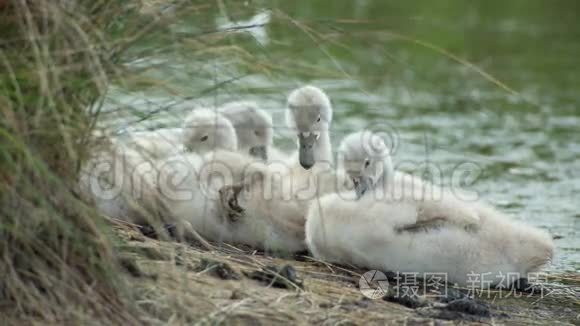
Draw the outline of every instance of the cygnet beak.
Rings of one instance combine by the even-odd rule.
[[[307,170],[311,168],[315,164],[314,153],[314,145],[319,137],[317,134],[309,132],[302,132],[298,134],[299,142],[299,161],[302,167]]]
[[[371,178],[367,176],[356,176],[358,177],[353,177],[353,181],[356,197],[358,199],[359,199],[371,188],[372,184],[372,178]]]

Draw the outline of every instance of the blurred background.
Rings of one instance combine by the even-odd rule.
[[[186,11],[168,1],[148,1],[144,9],[176,20],[165,30],[143,35],[128,52],[126,66],[133,74],[116,82],[107,90],[99,122],[119,135],[129,131],[179,125],[185,113],[195,106],[214,106],[233,100],[254,100],[274,114],[278,145],[291,149],[282,114],[288,92],[299,85],[311,83],[327,91],[334,104],[333,143],[337,144],[345,133],[365,128],[388,132],[396,147],[394,158],[396,164],[411,163],[417,166],[426,162],[442,171],[442,177],[432,181],[447,185],[454,183],[458,165],[466,162],[476,166],[460,184],[519,219],[548,230],[554,235],[558,250],[553,269],[564,271],[580,271],[580,169],[579,101],[580,59],[580,3],[572,0],[548,1],[534,0],[492,1],[406,1],[362,0],[358,1],[239,1],[197,2]]]

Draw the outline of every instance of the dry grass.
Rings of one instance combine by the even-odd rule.
[[[139,307],[147,313],[147,320],[154,324],[180,324],[196,322],[202,324],[398,324],[416,323],[422,325],[467,323],[516,324],[543,325],[547,319],[554,324],[564,324],[577,322],[575,312],[580,306],[578,300],[580,294],[576,292],[576,302],[570,294],[578,288],[552,283],[545,284],[546,292],[565,288],[569,291],[558,291],[546,296],[522,294],[519,298],[500,296],[497,291],[483,292],[478,299],[490,305],[492,316],[487,318],[462,314],[442,315],[445,305],[433,299],[427,299],[428,305],[417,309],[408,308],[400,304],[379,300],[366,300],[357,287],[359,276],[365,271],[315,261],[310,258],[300,259],[274,257],[224,244],[215,246],[213,251],[194,246],[154,240],[144,237],[130,225],[114,223],[115,232],[126,241],[117,249],[126,258],[135,263],[139,271],[138,276],[129,277],[129,281],[140,295],[136,298]],[[282,266],[288,264],[293,265],[304,287],[277,288],[250,278],[246,275],[270,265]],[[206,260],[225,263],[238,275],[238,279],[224,280],[210,270],[198,267]]]
[[[105,320],[116,323],[136,322],[120,297],[121,280],[115,275],[116,268],[107,236],[92,210],[80,201],[73,191],[78,163],[86,154],[86,142],[93,122],[86,110],[87,105],[95,100],[106,87],[113,60],[111,52],[102,38],[104,32],[113,29],[112,24],[90,19],[91,15],[110,15],[112,10],[123,10],[101,2],[37,1],[14,0],[0,11],[0,27],[2,43],[0,47],[0,64],[3,72],[0,77],[0,145],[2,152],[0,159],[0,203],[2,207],[0,231],[0,274],[0,298],[2,313],[8,322],[18,320],[79,323],[88,321]]]
[[[137,84],[159,87],[164,83],[147,77],[146,73],[149,68],[129,67],[127,63],[167,51],[174,39],[168,29],[180,16],[203,10],[209,6],[190,1],[58,0],[52,1],[12,0],[0,2],[0,145],[0,275],[0,312],[7,323],[42,322],[76,324],[94,323],[113,324],[137,324],[148,318],[138,313],[140,309],[129,300],[133,294],[120,273],[111,244],[119,241],[93,209],[78,197],[77,176],[81,164],[98,144],[93,132],[101,113],[101,101],[112,84],[120,84],[128,87]],[[219,37],[207,31],[209,42],[194,34],[184,43],[188,50],[207,56],[215,56],[210,39]],[[156,37],[159,44],[154,47],[137,45]]]
[[[190,1],[58,0],[53,1],[11,0],[0,2],[0,157],[0,276],[0,314],[6,323],[109,324],[139,324],[149,318],[130,299],[135,294],[120,274],[112,244],[119,240],[97,215],[93,208],[80,199],[77,190],[77,176],[79,168],[97,144],[93,131],[101,114],[101,101],[111,85],[161,87],[165,84],[146,75],[149,67],[129,67],[128,63],[172,50],[174,40],[168,29],[180,16],[205,10],[209,6]],[[204,57],[215,57],[219,49],[212,49],[213,42],[224,37],[217,33],[203,29],[198,33],[183,37],[183,50]],[[149,38],[156,38],[156,47],[146,46]]]
[[[129,293],[118,273],[118,269],[111,246],[110,232],[91,208],[79,199],[75,190],[78,168],[92,146],[92,132],[99,111],[86,109],[105,93],[111,80],[118,77],[123,69],[123,53],[144,28],[145,19],[137,13],[138,6],[124,1],[38,1],[15,0],[2,3],[0,10],[0,147],[0,275],[0,311],[6,323],[41,322],[78,324],[93,323],[137,324],[136,309],[124,299]],[[126,40],[118,35],[130,36]]]

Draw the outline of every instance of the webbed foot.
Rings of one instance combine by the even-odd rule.
[[[243,216],[244,210],[239,204],[238,200],[238,196],[241,191],[244,187],[241,185],[227,185],[220,188],[219,192],[220,200],[224,218],[231,222],[235,222]]]

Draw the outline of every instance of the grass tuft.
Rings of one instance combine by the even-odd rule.
[[[110,234],[92,209],[80,200],[76,190],[77,170],[87,154],[97,114],[86,109],[101,96],[119,68],[119,54],[110,36],[121,32],[120,20],[129,17],[135,10],[121,1],[35,1],[15,0],[6,2],[0,9],[0,114],[0,250],[0,310],[9,322],[16,323],[23,320],[77,323],[99,320],[116,324],[136,323],[132,310],[122,299],[123,282],[118,276],[116,263],[110,245]]]

